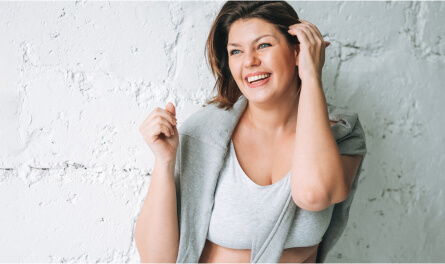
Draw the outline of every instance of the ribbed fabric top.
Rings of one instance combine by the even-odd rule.
[[[214,243],[224,247],[236,249],[251,249],[253,238],[258,227],[264,221],[270,216],[269,211],[276,206],[280,206],[276,198],[278,193],[285,191],[285,186],[290,184],[290,171],[279,181],[271,185],[263,186],[254,183],[243,171],[237,159],[232,140],[230,140],[230,147],[224,161],[220,174],[216,188],[214,205],[208,230],[207,239]],[[316,245],[320,243],[330,223],[334,205],[318,212],[307,211],[298,207],[289,233],[284,248],[301,247],[306,247]]]

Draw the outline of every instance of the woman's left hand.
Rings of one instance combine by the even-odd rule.
[[[322,76],[322,68],[324,64],[325,56],[325,48],[330,45],[330,42],[325,42],[321,34],[315,25],[303,20],[298,20],[302,23],[294,24],[289,27],[288,33],[297,37],[298,41],[300,42],[299,46],[298,63],[298,71],[299,76],[302,81],[315,78],[320,81]]]

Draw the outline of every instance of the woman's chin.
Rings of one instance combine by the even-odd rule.
[[[271,102],[272,97],[269,93],[261,91],[251,91],[247,93],[243,93],[247,100],[252,103],[259,104],[266,104],[270,102]]]

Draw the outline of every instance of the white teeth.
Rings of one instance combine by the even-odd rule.
[[[252,82],[258,80],[258,79],[262,79],[266,78],[270,76],[270,74],[264,74],[260,75],[252,76],[248,77],[248,82]]]

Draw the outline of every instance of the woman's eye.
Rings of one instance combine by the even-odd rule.
[[[261,48],[262,47],[266,47],[271,46],[271,45],[267,43],[262,43],[264,44],[260,44],[259,47]]]
[[[238,50],[232,50],[230,53],[230,55],[234,55],[238,53],[235,53],[240,51]]]

